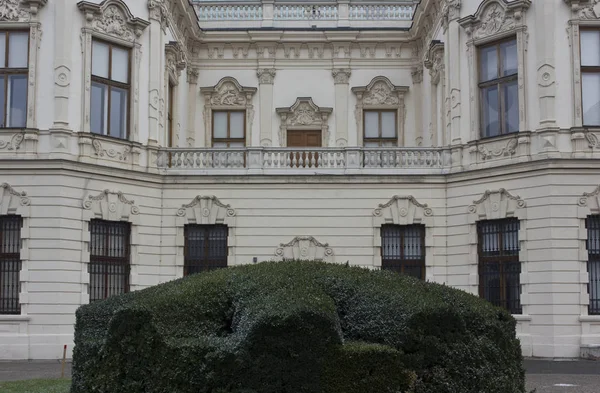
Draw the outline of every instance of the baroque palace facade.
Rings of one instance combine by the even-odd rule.
[[[313,259],[395,271],[466,290],[508,310],[515,316],[524,356],[570,358],[600,356],[600,0],[350,0],[290,1],[271,0],[207,1],[169,0],[2,0],[0,4],[0,181],[0,359],[52,359],[61,357],[64,344],[71,354],[76,309],[81,305],[119,293],[136,290],[204,270],[268,260]]]

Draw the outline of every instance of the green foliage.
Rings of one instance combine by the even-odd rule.
[[[520,346],[515,334],[516,322],[509,314],[472,295],[445,286],[428,283],[393,273],[314,262],[296,261],[292,262],[270,262],[219,270],[192,276],[82,307],[77,312],[72,393],[355,393],[413,392],[418,393],[454,393],[459,392],[524,393],[524,375]]]
[[[9,382],[0,381],[0,392],[5,393],[69,393],[70,380],[66,379],[44,380],[46,379],[33,379],[35,380],[19,381],[7,381]]]

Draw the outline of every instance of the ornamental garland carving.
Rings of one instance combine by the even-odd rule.
[[[321,243],[312,236],[297,236],[288,243],[281,243],[275,252],[275,256],[279,259],[284,261],[289,260],[312,260],[328,262],[332,263],[335,262],[335,255],[333,249],[326,243]]]
[[[478,146],[478,150],[481,155],[481,160],[486,160],[499,157],[507,156],[511,156],[515,154],[518,143],[518,138],[514,138],[509,140],[506,146],[499,147],[496,149],[489,151],[483,144]]]
[[[79,9],[84,12],[89,26],[95,31],[109,35],[131,42],[141,35],[143,30],[149,25],[149,22],[133,16],[125,3],[121,0],[106,0],[101,3],[97,4],[86,1],[82,1],[77,4]]]
[[[83,209],[92,211],[96,217],[99,217],[106,220],[128,220],[131,215],[139,215],[139,208],[133,200],[128,200],[122,192],[106,189],[97,195],[88,195],[88,197],[83,200],[82,205]]]
[[[104,148],[102,144],[98,139],[94,139],[92,142],[93,147],[96,155],[100,157],[107,157],[121,161],[127,161],[130,154],[131,154],[132,148],[129,146],[125,146],[122,151],[120,151],[112,147]]]
[[[595,134],[591,132],[586,132],[585,135],[585,137],[588,143],[588,146],[593,149],[598,148],[600,147],[600,142],[596,134]]]
[[[203,87],[199,90],[208,97],[210,102],[214,106],[245,106],[256,92],[258,88],[242,87],[235,78],[229,77],[225,77],[218,82],[214,87]]]
[[[25,9],[20,7],[21,0],[4,0],[0,6],[0,21],[25,21],[29,20],[29,12]]]
[[[484,38],[508,31],[523,25],[523,13],[528,9],[531,4],[531,0],[517,0],[509,2],[505,0],[485,0],[480,5],[475,15],[468,16],[459,20],[460,25],[466,29],[466,33],[473,39],[477,39]]]
[[[1,141],[0,139],[0,149],[13,150],[19,150],[20,146],[23,141],[25,136],[24,132],[14,134],[9,141]]]
[[[284,108],[276,108],[276,112],[280,117],[280,143],[285,146],[287,131],[289,129],[300,129],[307,128],[320,129],[322,132],[322,138],[323,146],[326,146],[329,138],[329,131],[328,122],[329,116],[332,112],[334,108],[326,107],[320,107],[316,105],[310,97],[298,97],[292,106]]]

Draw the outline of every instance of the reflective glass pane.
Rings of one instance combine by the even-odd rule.
[[[227,138],[227,112],[213,112],[213,138]]]
[[[229,145],[229,147],[236,147],[236,148],[240,147],[244,147],[244,142],[230,142]]]
[[[8,68],[26,68],[28,64],[28,40],[29,34],[26,32],[14,32],[9,34],[9,50],[8,57],[9,55]]]
[[[108,87],[102,84],[96,83],[92,83],[90,114],[91,133],[95,133],[105,135],[107,134],[108,118]]]
[[[481,48],[479,52],[480,68],[480,82],[496,79],[498,76],[498,65],[497,50],[496,46],[487,47]]]
[[[600,31],[594,31],[582,30],[580,34],[581,50],[581,66],[600,66]]]
[[[27,75],[10,75],[8,78],[7,108],[8,112],[7,121],[8,127],[25,127],[26,123],[27,101]]]
[[[497,86],[493,86],[482,89],[482,107],[483,115],[482,122],[483,136],[486,137],[495,136],[500,134],[500,118],[498,110],[499,106],[498,90]]]
[[[123,89],[113,87],[111,88],[110,111],[110,136],[123,139],[127,139],[127,109],[128,91]]]
[[[128,78],[129,64],[129,51],[125,49],[120,48],[113,46],[112,49],[112,62],[111,79],[118,82],[127,83],[129,82]]]
[[[221,148],[223,147],[227,147],[227,143],[225,142],[214,142],[213,145],[213,147],[217,147]]]
[[[6,65],[6,60],[5,56],[6,52],[6,33],[4,33],[6,32],[0,33],[0,68],[4,68]]]
[[[582,73],[582,95],[583,121],[584,125],[600,125],[600,73]]]
[[[5,120],[5,111],[6,105],[4,100],[5,98],[4,94],[0,94],[0,128],[4,128],[6,127]],[[5,80],[6,76],[0,75],[0,86],[3,88],[5,85]]]
[[[370,112],[366,111],[368,112],[364,112],[365,121],[364,122],[365,130],[364,132],[365,138],[375,138],[379,137],[379,112]]]
[[[382,112],[381,116],[382,122],[382,138],[392,138],[396,137],[396,119],[395,112]]]
[[[381,144],[381,146],[386,147],[397,147],[397,142],[389,141],[382,141]]]
[[[379,142],[371,142],[365,141],[364,143],[364,147],[379,147]]]
[[[502,59],[502,64],[503,76],[515,74],[518,72],[517,45],[516,40],[500,43],[500,48]]]
[[[244,138],[244,112],[230,112],[230,138]]]
[[[503,86],[504,91],[503,93],[505,116],[505,121],[504,128],[506,132],[518,132],[519,130],[518,88],[518,84],[516,80],[515,81],[507,83]]]
[[[109,67],[109,47],[107,44],[96,41],[93,41],[92,48],[92,74],[101,77],[108,78],[109,74],[108,65]]]

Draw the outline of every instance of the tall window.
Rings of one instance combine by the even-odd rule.
[[[587,242],[586,247],[588,251],[588,259],[587,268],[589,279],[588,290],[590,301],[589,299],[588,315],[600,315],[600,215],[589,216],[586,220],[587,236]]]
[[[245,111],[213,111],[213,147],[241,147],[245,146]]]
[[[366,111],[365,109],[364,114],[364,147],[397,146],[397,129],[396,110]]]
[[[586,30],[582,29],[580,33],[581,69],[581,73],[583,124],[595,126],[600,125],[600,30]]]
[[[518,219],[514,218],[507,219],[480,221],[478,224],[479,292],[481,296],[493,304],[506,309],[513,314],[518,314],[522,312],[520,300],[520,279],[521,267],[519,259],[519,244],[518,233],[520,226]]]
[[[20,250],[21,248],[21,237],[22,217],[14,215],[5,215],[0,217],[0,314],[20,314],[21,310],[19,301],[20,285],[20,281],[19,276],[21,268]]]
[[[383,225],[381,228],[381,241],[382,269],[391,270],[421,279],[425,278],[425,225]]]
[[[185,240],[184,249],[184,275],[197,273],[208,270],[227,267],[227,245],[228,227],[225,225],[186,225],[184,231]]]
[[[174,106],[173,108],[174,100],[174,84],[169,81],[168,88],[168,98],[167,121],[167,144],[166,142],[167,147],[173,147],[173,114]]]
[[[91,132],[99,134],[124,139],[128,138],[128,124],[130,81],[130,50],[116,45],[94,39],[92,46],[92,62],[91,109]]]
[[[26,126],[28,61],[29,54],[28,50],[29,46],[29,32],[23,31],[2,31],[0,34],[0,83],[4,89],[0,97],[0,128],[22,128]]]
[[[518,64],[517,41],[513,38],[479,48],[479,80],[482,126],[482,137],[490,137],[519,131],[518,74]]]
[[[129,292],[130,262],[130,224],[126,222],[108,221],[93,219],[90,223],[90,261],[89,265],[90,281],[89,290],[90,302],[107,298],[110,296]]]

